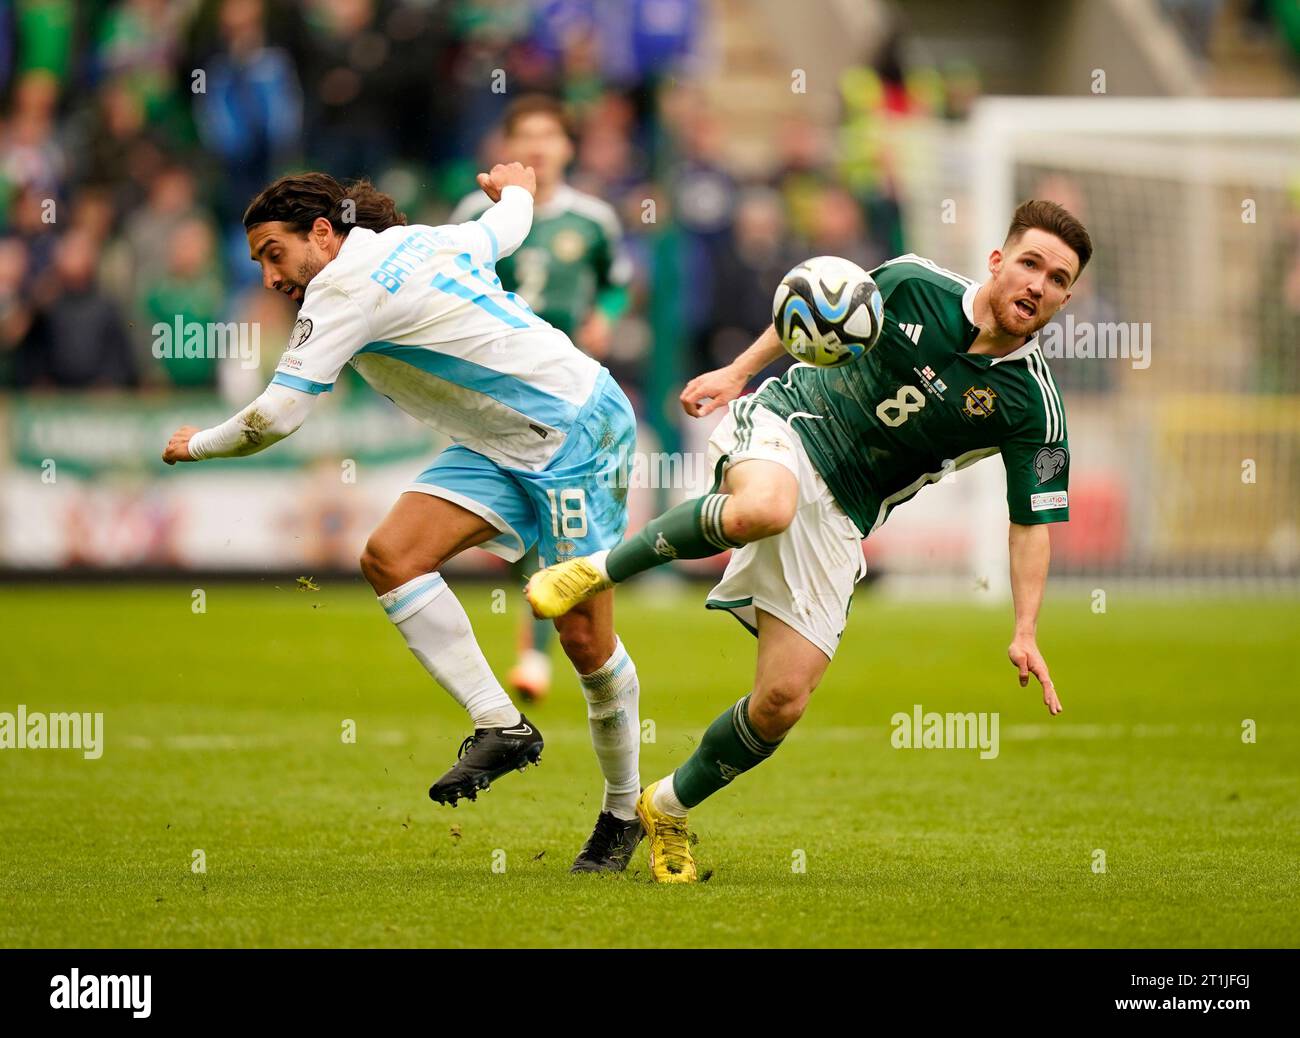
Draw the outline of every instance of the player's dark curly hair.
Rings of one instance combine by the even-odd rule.
[[[1091,257],[1093,248],[1089,233],[1081,222],[1062,206],[1049,200],[1032,199],[1021,203],[1016,209],[1005,240],[1009,244],[1017,240],[1029,229],[1039,229],[1056,236],[1075,252],[1080,262],[1076,278],[1080,275]]]
[[[358,226],[377,231],[408,223],[405,214],[398,212],[393,198],[377,190],[369,180],[361,179],[342,184],[326,173],[311,172],[281,177],[257,195],[244,212],[243,223],[246,230],[265,222],[282,222],[304,235],[318,218],[327,218],[336,232],[343,235]]]

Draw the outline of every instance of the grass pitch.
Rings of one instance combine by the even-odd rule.
[[[1087,595],[1049,594],[1040,635],[1066,710],[1049,719],[1036,684],[1021,691],[1003,652],[1011,631],[1009,610],[885,602],[861,591],[839,653],[804,719],[777,755],[694,812],[698,860],[711,879],[692,888],[651,885],[643,847],[623,877],[566,874],[600,807],[600,783],[576,682],[555,645],[557,690],[530,714],[548,740],[541,768],[505,777],[475,804],[438,809],[425,796],[469,729],[459,708],[427,678],[362,585],[327,583],[318,593],[272,584],[208,587],[206,614],[192,613],[190,587],[0,587],[4,682],[0,710],[104,712],[105,752],[95,761],[74,750],[0,750],[0,946],[1294,946],[1300,943],[1300,745],[1295,676],[1300,603],[1112,600],[1107,614],[1092,614]],[[655,780],[684,760],[707,724],[750,686],[754,642],[730,617],[705,613],[700,589],[624,593],[618,627],[640,670],[643,715],[655,738],[643,746],[643,780]],[[891,717],[921,703],[926,711],[998,711],[1001,743],[995,760],[971,750],[902,750],[891,747]],[[509,666],[519,597],[494,614],[490,588],[458,588],[497,673]],[[1242,742],[1245,719],[1256,722],[1257,742]],[[356,743],[342,741],[346,720],[356,722]]]

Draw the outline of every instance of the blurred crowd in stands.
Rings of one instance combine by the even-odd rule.
[[[773,285],[790,266],[809,255],[835,253],[869,267],[906,250],[893,159],[881,127],[912,114],[960,121],[980,94],[979,74],[970,66],[925,67],[903,61],[907,42],[898,30],[840,77],[835,121],[781,112],[763,130],[770,163],[761,177],[730,167],[732,123],[707,101],[715,4],[707,0],[39,0],[15,0],[0,9],[0,390],[216,388],[237,405],[261,390],[292,325],[291,303],[261,289],[240,222],[246,203],[277,174],[305,169],[373,179],[414,222],[440,223],[473,185],[473,174],[502,157],[498,120],[513,98],[539,91],[563,100],[578,138],[569,182],[610,202],[619,214],[634,275],[629,309],[601,357],[669,440],[676,391],[688,376],[731,360],[768,323]],[[260,330],[261,369],[208,357],[156,356],[154,327],[240,322]],[[1215,0],[1163,0],[1166,12],[1195,36],[1218,15]],[[1286,6],[1261,0],[1246,7],[1262,24]],[[1295,298],[1299,261],[1288,266],[1287,299]]]
[[[1249,41],[1281,41],[1292,65],[1300,69],[1300,5],[1291,0],[1210,0],[1160,0],[1160,7],[1197,56],[1204,59],[1210,54],[1217,28],[1223,24],[1225,12],[1234,16],[1231,29],[1243,39]]]
[[[507,102],[524,92],[550,92],[567,104],[579,138],[570,181],[616,206],[634,268],[633,305],[604,359],[635,393],[660,376],[665,384],[733,357],[766,325],[774,282],[807,254],[838,252],[868,266],[902,250],[899,210],[888,164],[871,145],[870,123],[922,103],[904,85],[896,48],[886,48],[877,68],[854,69],[843,85],[843,148],[831,147],[813,124],[795,118],[772,127],[776,172],[758,181],[737,176],[721,159],[727,124],[704,104],[695,85],[706,0],[535,0],[531,3],[448,0],[15,0],[0,25],[0,388],[218,387],[237,400],[259,389],[293,320],[283,299],[261,290],[239,220],[249,199],[277,174],[311,167],[345,178],[369,176],[416,222],[440,223],[494,156],[496,124]],[[264,370],[252,374],[210,358],[156,358],[151,328],[178,318],[195,322],[260,322]],[[931,110],[959,117],[978,87],[966,72],[930,85]]]

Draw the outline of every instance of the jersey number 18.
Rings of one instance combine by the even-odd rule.
[[[552,524],[552,535],[557,538],[581,539],[587,535],[587,520],[585,508],[585,491],[580,488],[558,490],[550,489],[546,491],[550,505]]]

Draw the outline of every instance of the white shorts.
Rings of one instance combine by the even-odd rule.
[[[728,610],[752,632],[757,634],[757,610],[762,610],[782,620],[832,658],[843,632],[855,585],[866,571],[859,530],[835,500],[807,454],[798,435],[786,420],[756,402],[753,395],[731,402],[728,412],[709,440],[707,457],[717,485],[728,468],[745,460],[760,459],[779,463],[795,475],[799,489],[798,507],[791,525],[781,533],[734,549],[721,581],[709,592],[707,608]],[[817,421],[815,417],[795,416],[794,421]]]

